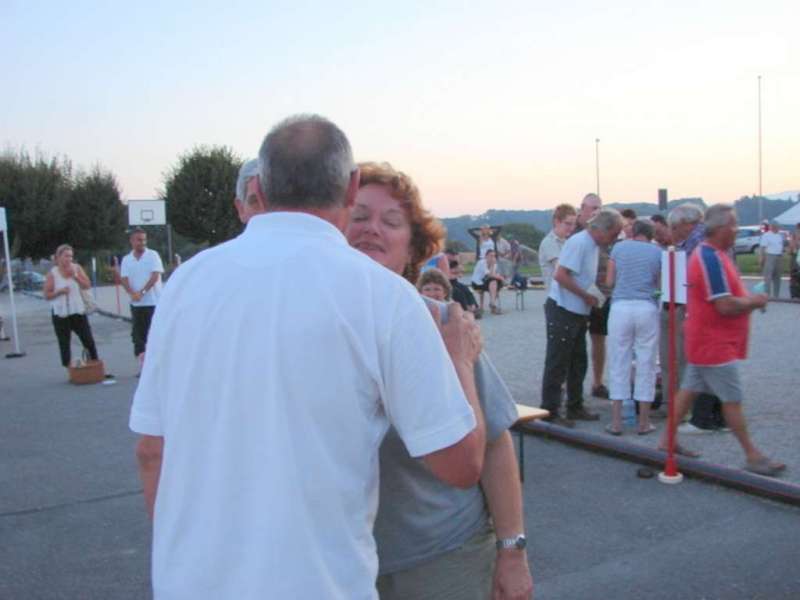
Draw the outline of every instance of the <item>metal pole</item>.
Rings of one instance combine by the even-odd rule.
[[[599,157],[599,142],[601,141],[597,137],[595,141],[596,149],[596,193],[599,198],[600,195],[600,180]]]
[[[171,225],[168,223],[166,226],[168,252],[167,262],[170,266],[173,262],[173,251],[172,230]]]
[[[96,257],[92,257],[91,261],[92,269],[92,281],[93,293],[96,301],[97,299],[97,268]]]
[[[667,456],[664,471],[658,475],[661,482],[673,484],[681,482],[683,478],[677,469],[675,458],[675,433],[676,429],[675,416],[675,394],[677,386],[677,359],[676,336],[676,315],[675,298],[676,294],[675,251],[674,246],[670,246],[668,250],[669,280],[668,348],[669,379],[667,388],[668,392]]]
[[[116,293],[117,314],[121,316],[120,290],[119,292],[120,282],[120,278],[118,258],[115,255],[113,258],[113,274]]]
[[[759,198],[758,202],[759,212],[759,226],[763,219],[763,200],[762,177],[762,120],[761,97],[761,77],[759,74],[758,79],[758,190]]]
[[[6,358],[17,358],[25,356],[25,353],[21,352],[20,347],[18,328],[15,303],[13,277],[8,239],[8,229],[2,230],[4,248],[6,263],[6,270],[9,286],[9,295],[12,317],[12,326],[14,341],[15,352],[6,354]]]

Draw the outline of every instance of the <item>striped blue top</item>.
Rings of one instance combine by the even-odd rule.
[[[614,261],[616,270],[615,283],[612,295],[612,300],[649,300],[655,302],[654,292],[660,287],[661,251],[659,247],[651,243],[634,240],[625,240],[614,245],[610,257]]]

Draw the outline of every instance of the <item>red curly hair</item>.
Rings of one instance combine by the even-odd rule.
[[[410,225],[411,233],[409,252],[410,257],[409,261],[401,275],[413,285],[417,283],[422,265],[431,257],[442,250],[446,236],[446,230],[439,220],[423,207],[419,190],[410,177],[404,173],[396,170],[388,163],[363,162],[358,164],[360,171],[360,187],[371,185],[381,185],[388,188],[390,195],[399,202],[405,213]]]

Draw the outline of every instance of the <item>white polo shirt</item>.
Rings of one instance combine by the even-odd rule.
[[[765,251],[769,255],[782,255],[784,247],[784,237],[779,233],[768,231],[761,235],[759,244]]]
[[[132,290],[138,292],[145,286],[153,272],[163,273],[164,269],[159,253],[146,247],[141,257],[137,259],[132,251],[122,259],[120,271],[120,277],[127,277]],[[140,300],[135,302],[131,300],[130,304],[134,306],[155,306],[158,302],[161,293],[162,285],[161,277]]]
[[[558,264],[571,272],[575,281],[583,290],[587,290],[596,281],[599,255],[599,247],[586,229],[567,239],[558,258]],[[592,308],[581,298],[563,287],[554,279],[551,284],[549,295],[559,306],[571,312],[587,316]]]
[[[413,456],[421,456],[456,443],[475,427],[475,419],[432,318],[413,286],[347,244],[341,233],[325,221],[304,213],[272,213],[251,218],[243,235],[186,261],[167,283],[149,333],[147,361],[131,408],[130,427],[138,433],[165,436],[165,448],[155,509],[152,572],[155,599],[374,599],[377,558],[372,531],[378,500],[378,449],[391,423]]]
[[[484,257],[475,264],[471,278],[471,282],[477,285],[482,285],[486,276],[497,276],[497,262],[490,270]]]

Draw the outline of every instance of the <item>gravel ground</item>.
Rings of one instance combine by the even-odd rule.
[[[752,439],[762,451],[787,463],[788,468],[782,479],[800,484],[800,364],[797,359],[800,348],[800,304],[774,303],[769,306],[766,313],[755,312],[751,318],[749,358],[739,366],[746,397],[744,409]],[[502,291],[503,316],[486,315],[481,321],[486,348],[519,404],[538,406],[541,400],[541,385],[546,345],[543,305],[546,295],[540,290],[527,290],[524,311],[515,309],[514,292]],[[715,432],[710,434],[683,436],[680,443],[702,453],[702,460],[739,469],[744,463],[743,452],[732,434]],[[591,397],[591,360],[585,383],[586,407],[602,415],[599,422],[579,422],[577,428],[599,433],[610,420],[610,401]],[[629,442],[655,447],[658,442],[659,432],[644,437],[627,430],[624,437]],[[654,419],[654,423],[661,431],[666,421]]]
[[[149,597],[150,525],[145,515],[133,454],[135,436],[126,428],[130,401],[136,383],[128,323],[99,316],[90,318],[101,355],[118,379],[115,386],[75,386],[66,384],[45,302],[22,295],[18,303],[22,347],[28,356],[15,360],[0,359],[0,541],[0,598],[119,600]],[[691,479],[676,487],[636,478],[637,465],[534,436],[526,438],[525,527],[530,539],[529,557],[539,600],[651,599],[726,600],[798,598],[798,509]],[[791,398],[793,372],[784,364],[771,379],[755,375],[797,348],[796,342],[781,341],[798,333],[797,305],[778,305],[754,319],[753,349],[770,349],[767,355],[747,362],[748,412],[757,439],[791,465],[787,477],[797,477],[797,410]],[[508,313],[483,320],[487,346],[519,402],[537,405],[544,352],[542,292],[531,291],[526,297],[527,311],[514,311],[514,297],[507,293],[502,301]],[[698,439],[695,445],[716,462],[741,460],[731,435],[717,434]],[[588,405],[608,416],[607,402],[591,399]],[[0,294],[0,313],[7,315],[7,294]],[[3,342],[0,351],[9,352],[12,344]],[[601,424],[579,424],[599,430]]]

